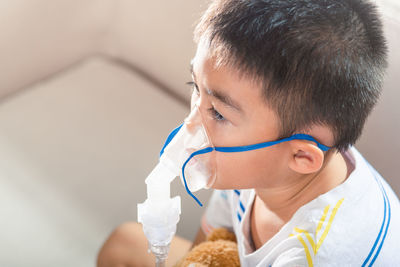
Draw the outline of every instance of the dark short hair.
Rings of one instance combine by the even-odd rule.
[[[212,2],[195,29],[195,42],[205,40],[209,46],[210,51],[217,59],[218,64],[228,64],[238,69],[240,73],[257,81],[262,85],[263,93],[267,103],[277,114],[280,120],[280,137],[286,137],[296,132],[304,131],[315,125],[326,125],[333,131],[335,148],[342,151],[354,144],[361,134],[365,121],[379,97],[386,65],[387,48],[376,6],[369,2],[361,0],[217,0]]]

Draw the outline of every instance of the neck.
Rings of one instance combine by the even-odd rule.
[[[260,188],[256,189],[256,199],[260,205],[270,213],[274,214],[281,219],[283,223],[287,222],[297,210],[299,208],[322,194],[327,192],[343,182],[348,176],[348,170],[346,162],[340,153],[333,153],[325,166],[323,166],[319,172],[313,174],[303,175],[292,175],[291,179],[285,179],[293,182],[274,188]]]
[[[290,220],[293,215],[300,207],[314,199],[320,195],[327,192],[341,183],[348,177],[350,169],[340,153],[331,155],[331,158],[323,168],[317,173],[313,175],[304,175],[295,177],[289,180],[295,181],[279,187],[266,189],[262,188],[255,189],[256,195],[253,205],[251,216],[251,233],[254,249],[258,249],[278,232],[282,227],[286,223]]]

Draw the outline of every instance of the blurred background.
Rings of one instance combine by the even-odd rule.
[[[114,228],[123,222],[136,220],[136,204],[146,199],[144,180],[157,162],[159,150],[169,132],[182,121],[189,109],[189,89],[185,83],[190,80],[189,63],[195,52],[192,34],[195,23],[207,6],[207,1],[197,0],[186,1],[84,0],[32,0],[0,1],[0,266],[94,266],[98,250]],[[387,180],[398,195],[400,191],[397,153],[400,149],[400,109],[397,102],[400,97],[398,87],[400,72],[400,4],[393,0],[374,1],[380,6],[389,46],[389,68],[382,97],[366,125],[364,134],[356,146]],[[184,191],[177,179],[173,184],[172,195],[181,195],[183,204],[181,220],[178,226],[178,234],[189,239],[193,238],[199,226],[199,219],[203,211]],[[206,204],[211,191],[202,191],[197,195]]]

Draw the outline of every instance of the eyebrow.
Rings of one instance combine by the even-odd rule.
[[[224,93],[214,89],[206,89],[207,94],[214,97],[227,106],[232,108],[236,110],[237,111],[242,112],[242,110],[239,104],[235,101],[228,95]],[[191,61],[190,66],[190,71],[194,79],[195,82],[196,80],[196,76],[193,70],[193,64]]]

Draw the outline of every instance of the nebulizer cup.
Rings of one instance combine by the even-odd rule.
[[[199,107],[195,106],[182,125],[173,131],[168,138],[162,150],[159,162],[146,179],[145,182],[147,186],[147,198],[144,203],[138,204],[138,222],[142,223],[144,233],[147,237],[150,251],[156,256],[156,266],[163,266],[167,257],[170,243],[175,234],[181,211],[181,201],[180,196],[170,197],[170,183],[179,175],[183,184],[188,193],[194,192],[204,188],[210,187],[215,180],[216,173],[215,156],[214,148],[208,137],[207,132],[203,124]]]

